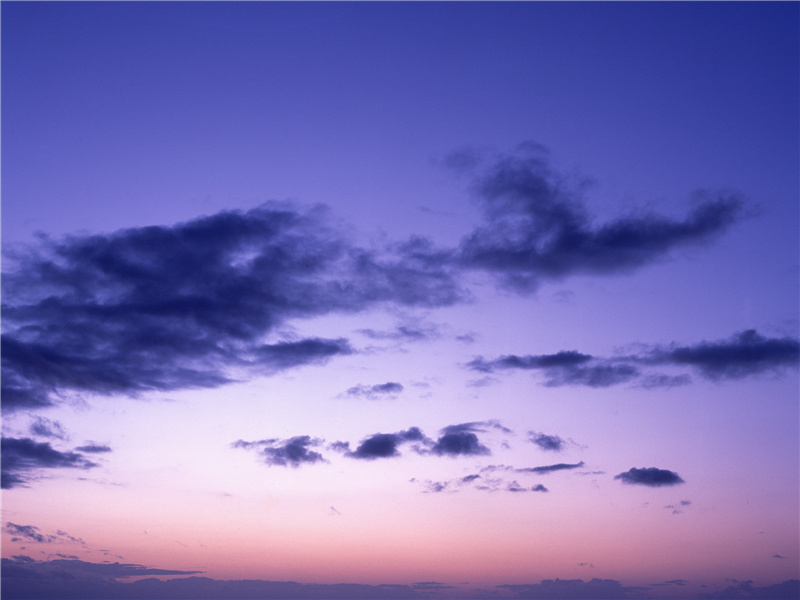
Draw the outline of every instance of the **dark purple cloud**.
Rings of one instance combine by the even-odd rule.
[[[561,463],[549,465],[514,469],[518,472],[526,472],[540,474],[545,474],[562,470],[569,470],[579,468],[584,466],[584,462],[580,461],[579,463],[570,464],[566,463]]]
[[[616,475],[613,479],[618,479],[627,484],[634,484],[652,487],[670,486],[684,483],[684,480],[676,473],[672,471],[653,467],[646,468],[632,468],[628,471]]]
[[[175,225],[127,229],[104,235],[71,236],[60,240],[43,239],[39,246],[5,255],[3,281],[3,406],[8,410],[43,407],[59,401],[58,393],[69,390],[106,394],[223,386],[239,373],[268,373],[326,360],[352,351],[347,341],[318,339],[262,341],[289,320],[339,312],[356,312],[379,303],[429,307],[452,304],[461,298],[451,267],[423,260],[408,252],[410,248],[371,250],[354,246],[339,232],[328,226],[321,209],[302,213],[285,206],[269,204],[244,212],[223,212]]]
[[[674,219],[650,213],[630,214],[596,225],[587,208],[584,196],[586,182],[573,182],[553,168],[546,150],[536,144],[520,144],[515,154],[499,155],[487,160],[473,153],[468,161],[462,160],[468,153],[460,152],[458,161],[449,161],[460,170],[474,173],[472,187],[484,214],[485,223],[462,240],[458,256],[462,266],[495,274],[507,286],[523,293],[533,291],[545,280],[557,280],[573,274],[610,274],[631,271],[666,257],[676,248],[708,241],[716,237],[742,217],[742,200],[733,195],[698,193],[694,199],[694,205],[682,219]]]
[[[28,438],[17,438],[3,437],[2,442],[2,489],[8,489],[25,486],[29,481],[37,478],[39,472],[43,469],[89,469],[98,465],[76,452],[62,452],[52,447],[50,443],[40,443]]]
[[[400,454],[398,449],[400,445],[409,442],[419,442],[423,444],[429,444],[430,442],[424,435],[419,428],[413,427],[407,430],[394,433],[376,433],[362,440],[355,450],[346,454],[352,458],[370,460],[395,457]]]
[[[712,379],[736,379],[760,373],[779,370],[788,367],[796,367],[800,358],[800,341],[791,337],[775,338],[766,338],[755,330],[748,330],[737,333],[728,339],[711,342],[703,342],[688,346],[674,346],[654,352],[656,360],[666,363],[678,365],[686,365],[696,368],[706,377]]]
[[[592,387],[605,387],[637,381],[643,388],[672,387],[688,384],[691,380],[687,374],[669,375],[651,371],[660,367],[690,367],[711,380],[737,379],[770,372],[779,373],[788,368],[796,368],[800,362],[800,341],[791,337],[767,338],[752,329],[735,334],[727,339],[690,345],[646,346],[636,354],[607,358],[595,357],[572,350],[542,355],[506,355],[490,361],[479,356],[465,365],[470,369],[490,374],[502,370],[538,370],[544,373],[546,386],[580,385]]]

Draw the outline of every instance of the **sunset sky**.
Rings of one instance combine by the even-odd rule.
[[[582,598],[790,597],[800,576],[800,450],[798,386],[800,166],[798,3],[542,3],[2,2],[2,597],[232,597],[250,584],[264,596]]]

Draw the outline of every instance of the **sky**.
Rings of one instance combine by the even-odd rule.
[[[541,3],[3,2],[2,6],[2,592],[4,598],[796,598],[800,579],[799,238],[800,157],[798,3]]]

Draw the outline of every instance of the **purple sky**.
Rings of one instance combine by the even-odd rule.
[[[800,55],[798,3],[537,3],[2,2],[2,482],[3,598],[297,597],[310,598],[795,598],[800,574],[800,457],[798,393]]]

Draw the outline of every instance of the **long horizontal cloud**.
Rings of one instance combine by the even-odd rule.
[[[90,469],[98,465],[77,452],[60,451],[52,447],[50,443],[37,442],[29,438],[18,438],[4,437],[2,441],[2,489],[8,489],[24,486],[30,481],[36,478],[42,469]]]
[[[534,370],[543,372],[547,386],[582,385],[593,387],[605,387],[630,382],[638,382],[645,387],[682,385],[689,381],[688,375],[667,375],[657,372],[657,367],[692,368],[705,378],[712,380],[735,379],[766,373],[779,373],[788,368],[796,368],[800,362],[800,341],[792,337],[768,338],[753,330],[746,330],[735,334],[727,339],[710,342],[704,341],[693,345],[647,346],[637,354],[608,358],[596,357],[573,350],[541,355],[507,355],[491,360],[478,357],[467,363],[467,368],[488,374],[503,370]]]
[[[58,401],[58,394],[75,390],[105,394],[222,386],[237,369],[264,373],[322,361],[352,351],[346,340],[307,339],[264,342],[286,320],[339,312],[355,312],[381,302],[430,307],[452,304],[462,297],[449,266],[382,249],[378,251],[357,247],[327,224],[321,210],[302,213],[284,206],[264,205],[246,212],[223,212],[173,226],[126,229],[108,235],[72,236],[59,241],[45,240],[37,247],[5,256],[2,406],[8,410],[46,406]]]

